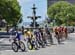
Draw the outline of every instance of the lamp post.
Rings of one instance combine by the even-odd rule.
[[[29,16],[26,18],[31,18],[33,21],[33,25],[32,23],[33,28],[36,28],[36,22],[37,18],[41,18],[41,16],[36,16],[36,11],[37,7],[36,9],[35,4],[33,4],[33,9],[32,7],[33,12],[33,16]]]

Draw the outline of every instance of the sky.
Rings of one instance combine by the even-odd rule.
[[[31,9],[33,6],[34,3],[37,8],[36,11],[36,15],[39,16],[41,16],[41,18],[38,18],[37,22],[38,20],[39,22],[45,19],[47,10],[47,0],[18,0],[19,3],[21,7],[21,11],[23,20],[23,22],[29,22],[33,21],[29,18],[26,17],[28,16],[32,16],[32,9]]]

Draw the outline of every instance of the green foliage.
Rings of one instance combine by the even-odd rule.
[[[54,4],[49,7],[47,13],[48,13],[48,17],[52,19],[55,19],[56,20],[56,24],[59,25],[65,24],[65,26],[67,22],[68,25],[75,25],[75,24],[69,22],[74,22],[75,18],[75,6],[74,5],[69,3],[65,1],[60,1]]]
[[[17,0],[0,0],[0,14],[3,18],[4,19],[6,20],[8,24],[16,24],[21,16],[19,2],[18,4]]]

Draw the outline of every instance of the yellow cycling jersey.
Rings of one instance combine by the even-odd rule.
[[[26,32],[28,33],[24,33],[24,35],[27,39],[27,36],[29,38],[33,37],[33,36],[32,32],[28,31]]]

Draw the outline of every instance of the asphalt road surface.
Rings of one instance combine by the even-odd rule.
[[[59,44],[61,45],[58,44],[56,39],[53,37],[54,39],[54,43],[57,45],[52,45],[48,46],[45,48],[41,48],[38,50],[28,50],[28,52],[20,52],[22,51],[16,52],[16,53],[12,51],[11,47],[11,43],[6,39],[4,39],[0,40],[0,55],[75,55],[75,33],[71,33],[70,35],[69,33],[69,37],[68,40],[67,40],[63,42],[65,44]]]

